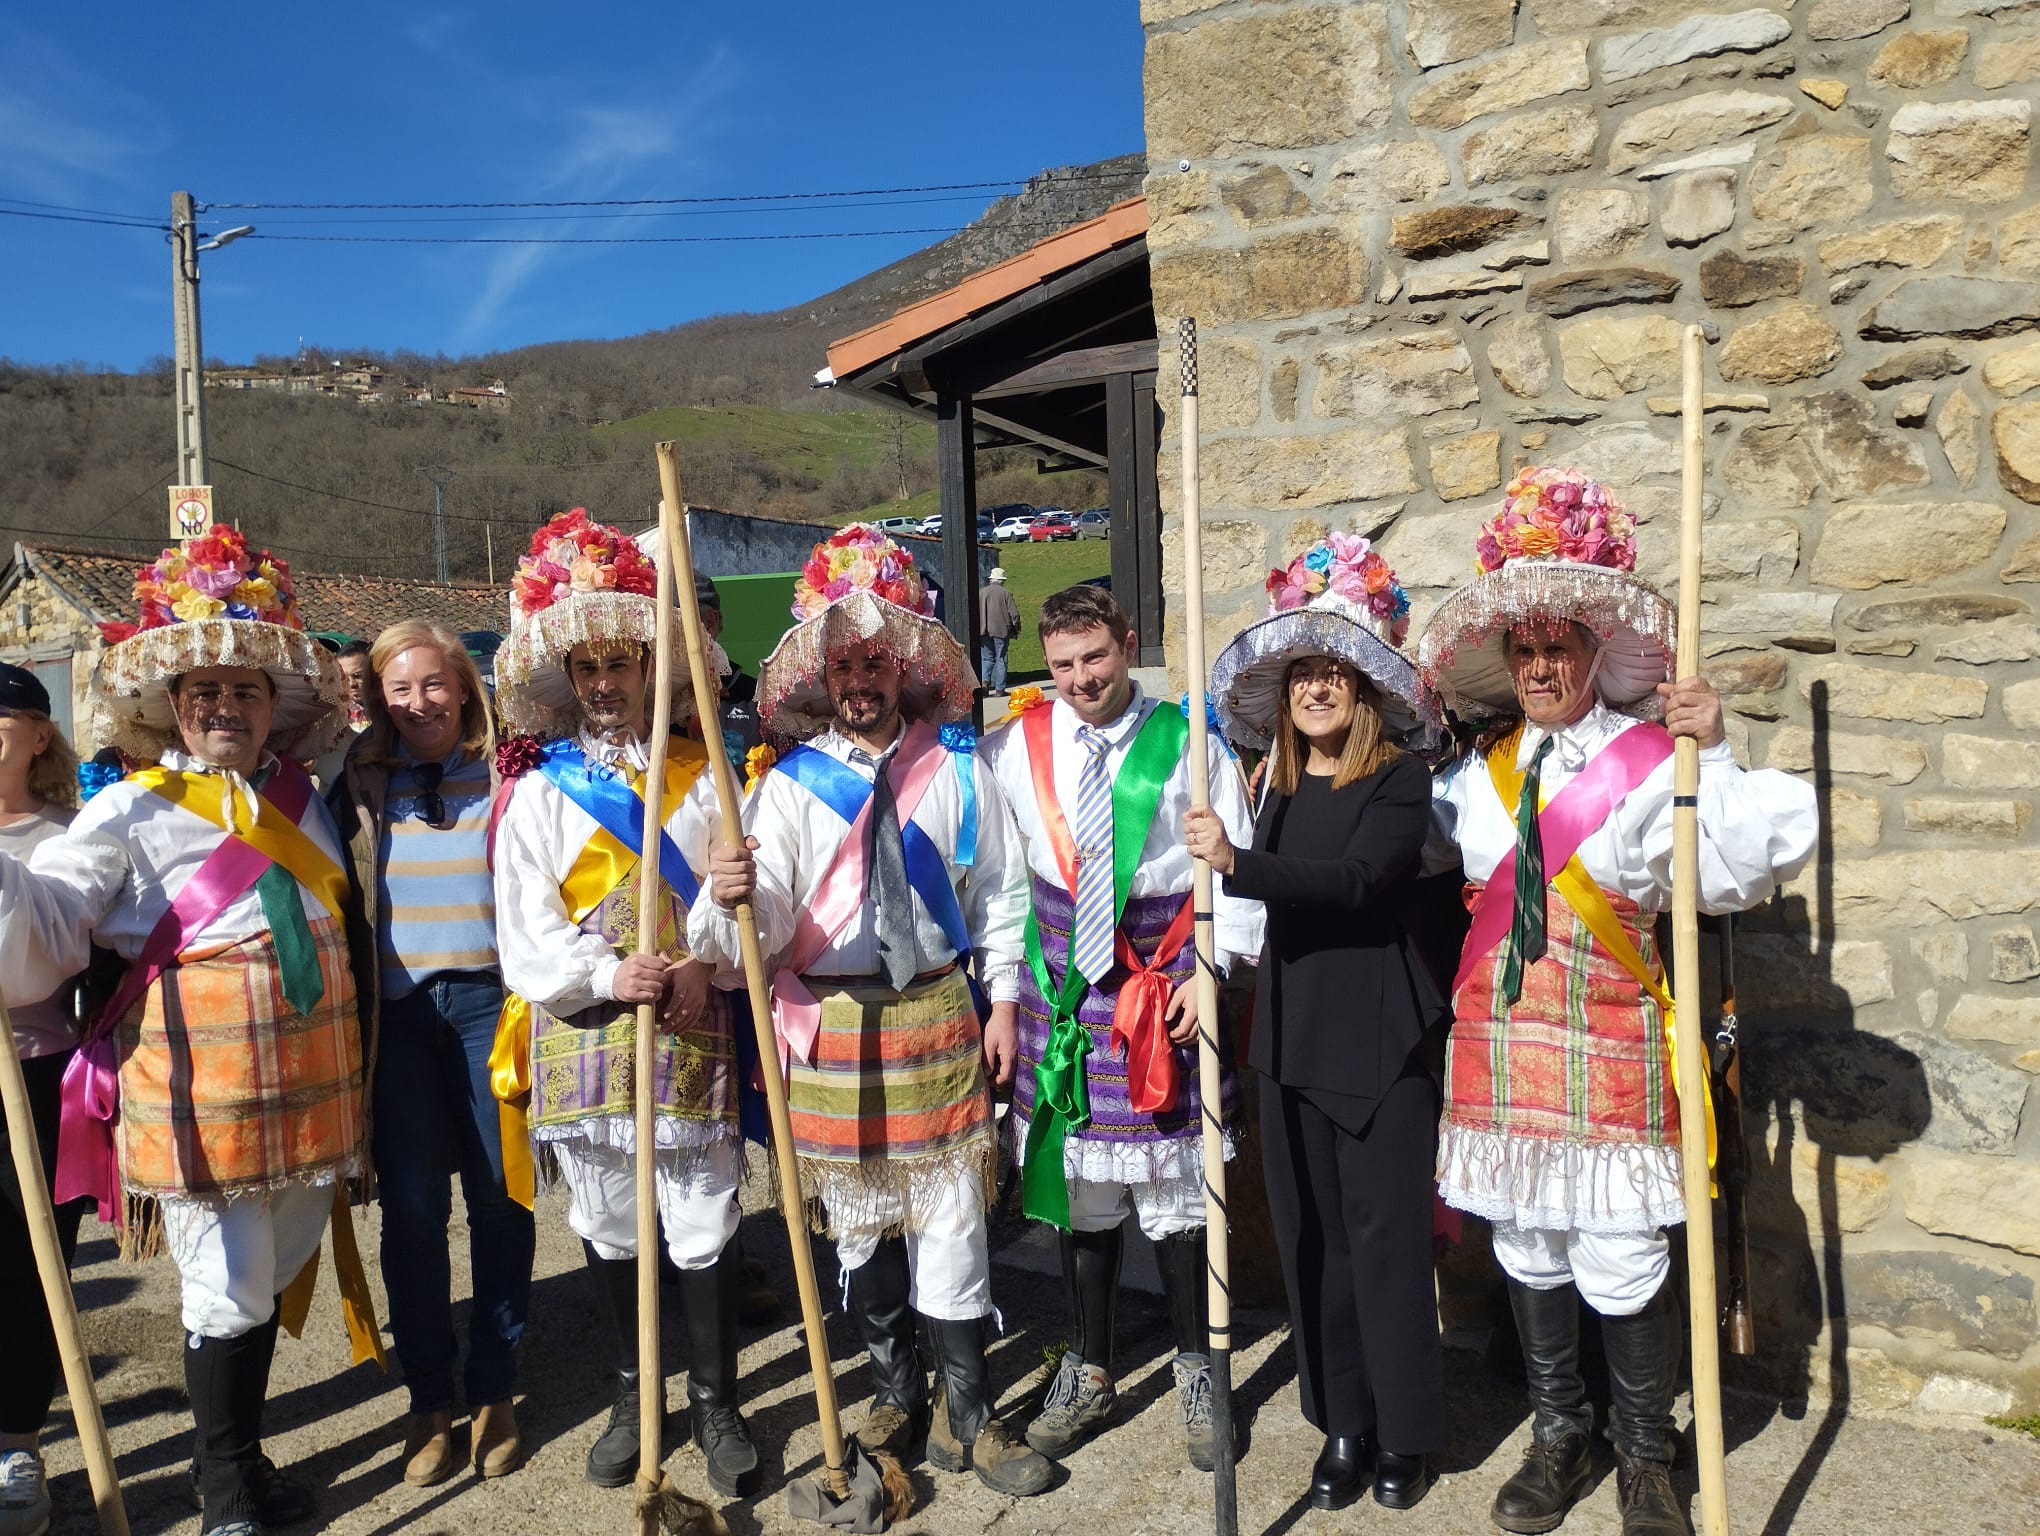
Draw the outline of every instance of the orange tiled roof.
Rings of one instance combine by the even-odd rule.
[[[841,379],[1107,251],[1147,233],[1146,198],[1138,196],[1115,204],[1102,215],[1046,238],[1020,254],[977,273],[956,286],[898,310],[892,318],[830,344],[827,356],[834,377]]]

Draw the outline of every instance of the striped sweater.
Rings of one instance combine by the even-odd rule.
[[[408,760],[391,763],[386,820],[380,843],[380,941],[382,992],[386,998],[402,997],[443,971],[497,969],[493,883],[485,859],[490,800],[490,772],[486,756],[461,764],[457,755],[448,761],[439,790],[450,826],[429,826],[419,814],[420,791]]]

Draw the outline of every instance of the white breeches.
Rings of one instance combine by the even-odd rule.
[[[182,1323],[188,1335],[216,1338],[238,1337],[266,1323],[275,1310],[275,1301],[316,1255],[333,1209],[334,1185],[330,1178],[314,1184],[287,1184],[262,1193],[242,1195],[229,1201],[168,1196],[157,1197],[167,1246],[180,1272]]]
[[[1492,1249],[1503,1270],[1513,1279],[1535,1290],[1550,1290],[1572,1281],[1594,1311],[1606,1316],[1630,1316],[1640,1311],[1662,1287],[1669,1273],[1669,1239],[1662,1229],[1645,1234],[1606,1235],[1587,1232],[1528,1228],[1500,1222],[1493,1227]]]
[[[684,1271],[705,1269],[714,1263],[737,1230],[741,1213],[736,1196],[740,1170],[738,1142],[722,1138],[704,1146],[655,1150],[654,1177],[657,1207],[669,1254],[675,1266]],[[634,1258],[638,1250],[635,1153],[582,1140],[549,1141],[570,1196],[569,1225],[607,1261]]]
[[[885,1230],[904,1228],[911,1281],[910,1300],[914,1309],[930,1319],[969,1320],[990,1314],[989,1255],[981,1173],[974,1165],[959,1168],[953,1178],[905,1193],[875,1189],[849,1226],[833,1209],[830,1213],[839,1263],[847,1275],[871,1259]]]
[[[1151,1240],[1198,1230],[1206,1224],[1201,1174],[1195,1173],[1131,1183],[1093,1181],[1072,1176],[1066,1178],[1072,1230],[1097,1233],[1120,1226],[1130,1214],[1137,1219],[1140,1231]]]

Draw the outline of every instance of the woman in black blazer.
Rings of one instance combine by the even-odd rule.
[[[1395,743],[1430,735],[1410,666],[1372,631],[1320,600],[1306,629],[1292,612],[1265,620],[1233,642],[1213,675],[1220,711],[1243,740],[1266,736],[1272,748],[1252,849],[1234,849],[1214,816],[1192,812],[1185,841],[1225,877],[1229,892],[1267,904],[1267,940],[1260,966],[1249,1060],[1260,1076],[1264,1176],[1288,1294],[1304,1416],[1327,1436],[1308,1491],[1312,1508],[1344,1508],[1372,1483],[1378,1503],[1411,1508],[1431,1486],[1427,1456],[1445,1449],[1447,1429],[1433,1274],[1433,1179],[1447,1001],[1409,928],[1430,814],[1430,777],[1421,759]]]

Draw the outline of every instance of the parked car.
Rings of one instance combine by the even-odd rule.
[[[1003,543],[1025,541],[1031,537],[1031,529],[1034,518],[1030,511],[1025,513],[1011,515],[996,524],[992,537],[995,542]]]
[[[875,525],[879,530],[891,535],[918,533],[922,531],[922,519],[902,516],[879,519]]]
[[[1030,526],[1029,537],[1032,542],[1044,542],[1076,540],[1079,536],[1075,515],[1065,510],[1052,510],[1037,515]]]
[[[1077,522],[1080,538],[1109,538],[1111,529],[1110,524],[1110,515],[1107,509],[1101,507],[1087,510],[1078,515]]]
[[[943,515],[938,513],[921,521],[915,531],[924,536],[939,537],[942,531]]]

